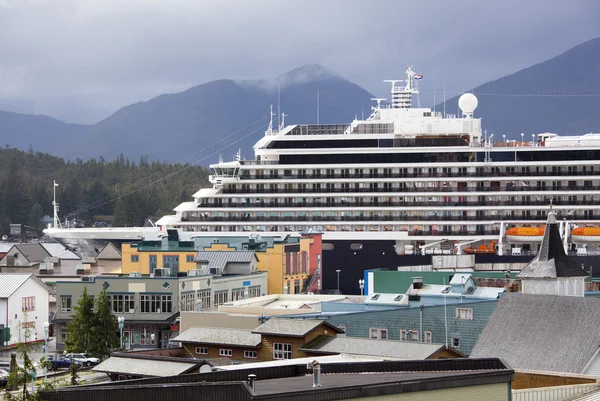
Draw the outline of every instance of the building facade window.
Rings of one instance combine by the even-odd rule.
[[[222,356],[228,356],[226,357],[232,356],[232,350],[230,349],[220,349],[219,351],[219,355]]]
[[[369,331],[369,338],[374,339],[378,339],[387,340],[388,338],[388,330],[386,329],[374,328],[370,328]]]
[[[140,328],[140,344],[143,345],[154,345],[155,343],[155,336],[154,332],[151,327],[152,326],[146,325],[141,325]]]
[[[471,308],[456,308],[456,319],[459,320],[473,320],[473,309]]]
[[[273,359],[292,359],[292,344],[290,343],[273,343]]]
[[[109,298],[111,302],[112,311],[116,313],[134,313],[135,307],[135,298],[134,294],[109,294]]]
[[[132,263],[140,262],[139,261],[139,255],[131,255],[131,258],[130,259]]]
[[[72,301],[71,296],[62,296],[60,297],[61,303],[61,312],[71,312],[72,308],[72,304],[71,303]]]
[[[186,258],[186,262],[191,263],[195,262],[194,261],[194,255],[187,255]]]
[[[430,331],[424,331],[424,342],[427,343],[432,343],[432,332]]]
[[[294,280],[294,294],[300,294],[301,290],[300,285],[300,281],[301,280],[298,279]]]
[[[172,295],[152,295],[144,294],[140,295],[141,305],[141,313],[172,313]]]
[[[458,338],[452,338],[452,346],[455,348],[459,348],[460,346],[460,339]]]
[[[214,293],[214,305],[215,307],[219,305],[221,305],[227,302],[228,302],[228,291],[219,291]]]
[[[183,311],[196,311],[196,302],[195,300],[196,296],[195,292],[190,292],[186,293],[182,293],[181,298],[180,310]]]
[[[260,297],[261,295],[261,287],[259,286],[251,286],[253,287],[249,287],[249,289],[248,294],[249,298]]]
[[[244,358],[252,359],[256,359],[257,357],[257,351],[244,351]]]
[[[243,288],[235,288],[233,289],[232,290],[232,301],[243,300],[244,298],[245,289]]]
[[[211,298],[212,300],[211,291],[209,290],[203,290],[198,293],[198,298],[200,302],[199,309],[196,310],[204,310],[211,309]],[[198,304],[197,307],[198,309]]]
[[[22,311],[24,312],[28,312],[35,311],[35,296],[32,296],[28,297],[23,297],[22,300]]]
[[[195,353],[199,355],[207,355],[208,353],[208,348],[206,347],[195,347]]]

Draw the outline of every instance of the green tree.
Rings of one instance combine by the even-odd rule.
[[[96,309],[93,328],[93,341],[90,349],[90,353],[102,359],[110,355],[111,350],[119,347],[118,324],[117,320],[112,313],[110,299],[105,288],[103,288],[101,293],[96,297],[95,302]]]
[[[65,342],[65,350],[68,352],[89,352],[93,341],[92,334],[95,317],[93,309],[94,303],[93,299],[88,294],[86,286],[84,289],[78,302],[74,309],[74,313],[71,322],[68,323],[67,330],[69,334]]]

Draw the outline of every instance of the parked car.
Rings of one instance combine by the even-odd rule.
[[[9,370],[6,368],[0,368],[0,386],[5,386],[8,384],[9,374]]]
[[[69,359],[73,359],[78,362],[80,362],[83,366],[87,366],[88,367],[93,365],[97,365],[100,361],[97,357],[92,357],[84,353],[69,353],[64,356]]]
[[[77,367],[81,367],[82,363],[76,360],[70,359],[72,358],[63,357],[59,357],[55,359],[49,359],[50,365],[51,363],[51,368],[52,370],[63,369],[68,369],[73,362],[75,363]]]

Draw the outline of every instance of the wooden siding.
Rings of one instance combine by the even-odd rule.
[[[244,358],[244,351],[257,351],[259,354],[260,348],[244,347],[236,347],[228,345],[203,344],[197,343],[184,343],[183,346],[187,354],[188,355],[199,359],[206,358],[228,358],[234,360],[259,361],[259,359],[249,358]],[[232,349],[232,356],[224,356],[220,355],[220,349]],[[196,354],[195,349],[197,347],[203,347],[208,349],[208,354]]]

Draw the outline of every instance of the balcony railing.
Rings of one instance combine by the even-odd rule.
[[[253,202],[231,203],[203,203],[198,205],[198,208],[240,208],[244,209],[249,208],[308,208],[341,207],[345,208],[368,207],[475,207],[492,207],[515,206],[538,206],[547,207],[549,204],[549,200],[511,201],[496,200],[494,201],[435,201],[413,202],[394,202],[390,201],[370,202],[351,201],[339,202],[297,202],[293,203],[289,202]],[[590,199],[591,200],[562,201],[554,199],[552,205],[557,206],[565,205],[570,206],[581,205],[600,206],[598,200]]]

